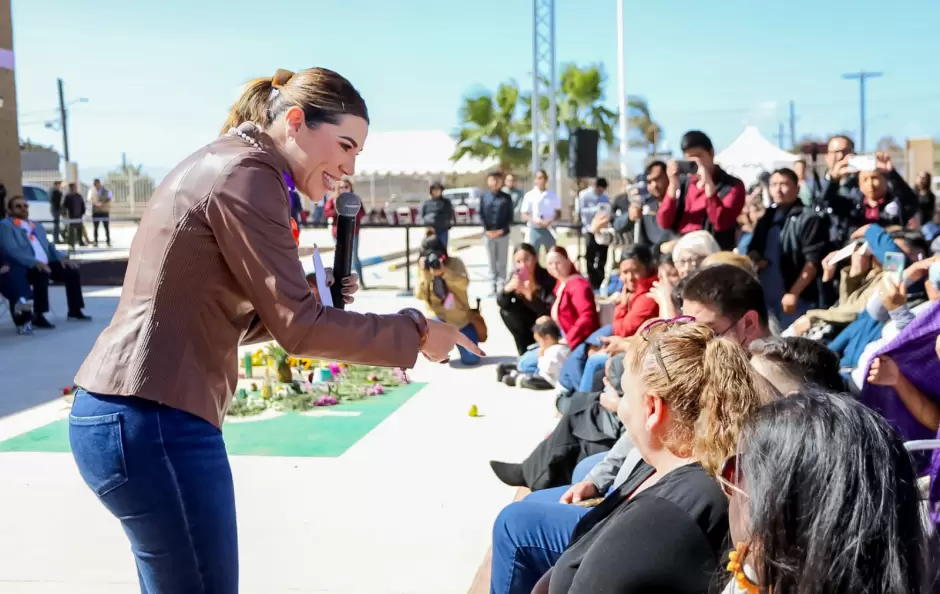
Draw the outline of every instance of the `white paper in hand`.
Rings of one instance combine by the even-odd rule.
[[[321,300],[322,306],[334,307],[332,296],[329,289],[326,284],[326,274],[319,251],[315,244],[313,255],[312,255],[317,286]]]

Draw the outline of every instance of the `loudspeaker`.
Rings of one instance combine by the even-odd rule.
[[[597,176],[599,134],[597,130],[580,128],[573,132],[569,138],[569,178],[593,178]]]

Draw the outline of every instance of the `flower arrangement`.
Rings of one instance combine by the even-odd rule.
[[[391,388],[411,382],[402,370],[311,359],[290,356],[279,346],[270,346],[264,350],[260,349],[243,357],[239,384],[228,412],[230,416],[242,417],[256,415],[270,409],[278,411],[305,411],[383,395]]]

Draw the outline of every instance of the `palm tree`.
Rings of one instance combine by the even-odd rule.
[[[514,81],[499,84],[495,95],[488,92],[472,97],[466,98],[460,110],[461,128],[455,136],[457,147],[450,160],[455,162],[468,155],[481,160],[496,159],[502,172],[510,172],[513,168],[525,165],[529,161],[530,151],[525,150],[525,143],[522,138],[528,131],[523,120],[518,116],[517,111],[520,96],[518,87]]]
[[[663,136],[663,129],[657,122],[652,119],[651,112],[645,98],[633,96],[627,100],[628,125],[634,136],[628,140],[629,146],[633,148],[645,148],[648,157],[656,153]]]
[[[568,138],[577,128],[591,128],[598,131],[601,142],[612,148],[615,142],[615,125],[618,114],[602,104],[605,93],[606,76],[600,66],[579,67],[575,64],[569,64],[563,67],[559,81],[560,86],[557,104],[559,125],[564,127],[564,138],[558,141],[557,151],[561,160],[565,162],[568,156]]]

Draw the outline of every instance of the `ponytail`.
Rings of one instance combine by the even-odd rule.
[[[272,77],[263,77],[251,80],[246,85],[242,93],[231,108],[227,118],[221,130],[220,135],[228,133],[230,129],[236,128],[246,122],[251,122],[262,128],[267,124],[268,101],[274,88]]]
[[[710,474],[715,475],[726,458],[735,452],[740,428],[744,421],[761,403],[753,372],[744,350],[735,342],[727,338],[716,337],[707,342],[702,359],[703,386],[700,393],[699,402],[700,413],[694,426],[693,452],[696,458]]]

